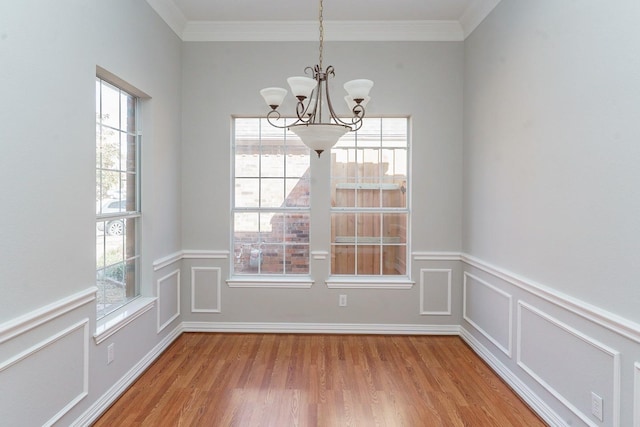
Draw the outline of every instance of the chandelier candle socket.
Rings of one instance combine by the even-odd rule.
[[[319,1],[319,30],[320,34],[319,61],[317,65],[305,68],[305,74],[309,74],[313,77],[301,76],[289,77],[287,81],[293,95],[297,99],[296,110],[297,120],[291,124],[282,126],[278,125],[277,121],[281,118],[278,108],[284,100],[288,92],[286,89],[274,87],[264,88],[260,92],[266,103],[271,109],[267,115],[268,123],[277,128],[286,128],[295,133],[305,145],[316,152],[319,156],[325,150],[331,149],[346,132],[360,130],[365,113],[365,106],[370,99],[368,95],[373,85],[373,81],[365,79],[350,80],[343,85],[348,94],[344,98],[352,114],[350,119],[339,118],[334,111],[328,87],[328,79],[335,76],[333,65],[324,70],[322,65],[324,32],[323,25],[323,1]],[[323,122],[323,109],[327,120]]]

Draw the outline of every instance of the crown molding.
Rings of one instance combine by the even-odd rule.
[[[174,32],[182,39],[182,33],[188,22],[186,18],[181,11],[172,0],[146,0],[147,2]]]
[[[500,2],[502,0],[482,0],[480,1],[472,2],[460,18],[459,22],[463,32],[463,38],[466,39],[475,29],[491,12]]]
[[[408,21],[324,21],[326,33],[325,41],[463,41],[484,19],[497,5],[501,0],[478,0],[471,3],[459,20],[439,21],[434,20]],[[145,0],[155,11],[183,41],[308,41],[316,41],[318,37],[317,21],[188,21],[173,0]]]
[[[464,36],[463,30],[459,22],[455,21],[324,21],[325,41],[462,41]],[[318,41],[318,23],[314,21],[231,21],[227,22],[215,21],[191,21],[186,23],[181,35],[182,41],[277,41],[281,42],[290,41]]]

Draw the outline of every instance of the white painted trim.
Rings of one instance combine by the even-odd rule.
[[[168,326],[172,322],[180,316],[180,289],[181,285],[180,280],[180,270],[174,270],[174,271],[157,280],[156,285],[156,293],[158,300],[157,319],[157,332],[158,334]],[[162,324],[160,324],[161,319],[160,318],[161,314],[160,311],[160,284],[171,277],[177,275],[176,297],[177,303],[176,312],[172,317]]]
[[[521,360],[521,321],[522,309],[525,309],[538,316],[557,327],[572,335],[596,349],[610,356],[613,362],[613,370],[612,374],[613,380],[612,425],[619,426],[621,405],[620,392],[620,353],[616,350],[609,347],[586,335],[537,308],[529,304],[522,301],[518,301],[517,332],[518,332],[517,353],[517,364],[521,368],[558,400],[584,422],[591,427],[597,427],[599,424],[591,420],[587,414],[585,414],[569,402],[566,398],[543,379]]]
[[[157,271],[170,265],[176,262],[182,261],[183,255],[183,251],[178,251],[154,261],[153,264],[153,271]]]
[[[97,287],[92,287],[59,300],[13,319],[4,323],[0,324],[0,344],[39,326],[80,307],[84,305],[95,301],[96,297]]]
[[[44,426],[52,426],[61,418],[83,399],[88,395],[89,369],[89,319],[85,318],[25,350],[0,364],[0,373],[14,365],[41,351],[45,348],[76,331],[82,328],[84,337],[83,349],[84,353],[83,362],[83,390],[47,421],[44,424]]]
[[[96,332],[94,335],[95,344],[99,344],[123,328],[131,323],[140,316],[154,307],[157,298],[153,297],[139,297],[104,318],[99,320]]]
[[[326,286],[330,289],[380,289],[403,290],[411,289],[415,283],[406,277],[399,278],[395,278],[387,276],[374,277],[368,276],[367,277],[355,276],[344,277],[340,276],[332,276],[325,281]]]
[[[634,362],[634,385],[633,408],[633,427],[640,427],[640,362]]]
[[[460,261],[462,260],[460,252],[413,252],[412,256],[415,261]]]
[[[473,267],[483,271],[530,293],[584,318],[631,340],[640,344],[640,324],[631,321],[580,300],[557,291],[553,289],[517,275],[504,269],[494,266],[469,255],[463,254],[460,259],[465,263]]]
[[[188,21],[181,11],[172,0],[147,0],[147,2],[156,12],[180,38]]]
[[[191,312],[196,313],[200,312],[209,313],[221,313],[221,268],[217,267],[191,267]],[[195,288],[196,284],[195,277],[195,271],[217,271],[217,283],[214,284],[217,286],[217,307],[208,309],[199,309],[195,308]]]
[[[506,355],[511,358],[512,357],[513,325],[513,310],[512,295],[471,274],[467,272],[464,272],[463,289],[463,319],[471,325],[483,335]],[[508,300],[509,312],[508,348],[506,348],[496,340],[493,336],[483,329],[467,316],[467,277],[471,278],[477,282],[487,287],[496,293],[504,297]]]
[[[296,278],[284,276],[269,277],[263,276],[236,276],[226,280],[228,287],[233,288],[283,288],[306,289],[311,288],[314,282],[310,277]]]
[[[82,427],[90,425],[98,419],[102,413],[108,409],[129,387],[172,343],[176,339],[182,334],[183,331],[181,323],[165,337],[160,342],[99,398],[77,419],[70,425],[74,427]]]
[[[500,0],[477,0],[469,3],[468,7],[460,18],[460,24],[463,31],[463,35],[465,40],[491,12],[500,2]]]
[[[329,252],[327,251],[311,251],[310,256],[311,254],[312,259],[319,260],[325,260],[328,258],[329,254]]]
[[[458,21],[412,20],[404,21],[324,21],[325,34],[325,41],[462,41],[464,37],[464,30]],[[265,42],[302,41],[317,42],[318,36],[317,21],[188,21],[184,27],[181,40],[191,42],[214,41],[256,41]]]
[[[326,333],[337,334],[357,334],[406,335],[459,335],[459,325],[427,325],[405,324],[349,324],[327,323],[261,323],[239,322],[183,322],[184,332],[222,332],[245,333],[313,333],[322,334]]]
[[[473,351],[487,363],[491,368],[497,374],[516,392],[518,396],[530,406],[536,414],[542,418],[545,422],[551,426],[566,426],[565,420],[556,413],[553,410],[541,397],[536,394],[516,375],[477,339],[461,325],[460,330],[460,337],[471,347]]]
[[[185,259],[228,259],[230,251],[226,250],[182,250],[182,258]]]
[[[421,269],[420,272],[420,310],[419,315],[452,315],[452,269]],[[443,311],[428,311],[424,309],[424,272],[443,272],[447,273],[448,278],[447,287],[447,309]]]
[[[183,251],[178,251],[164,257],[158,259],[153,262],[153,268],[155,272],[174,263],[186,259],[228,259],[230,251],[226,250],[181,250]]]

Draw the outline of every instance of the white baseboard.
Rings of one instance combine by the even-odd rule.
[[[78,418],[71,425],[75,427],[82,427],[89,426],[99,418],[127,389],[171,344],[176,339],[183,333],[182,325],[179,325],[162,340],[121,378],[105,393],[99,398]]]
[[[530,406],[535,413],[551,426],[566,427],[565,421],[560,417],[538,396],[519,378],[486,348],[469,332],[464,327],[460,327],[460,337],[472,348],[474,352],[488,364],[494,372],[502,378],[514,391],[518,396]]]
[[[221,332],[252,333],[288,333],[339,334],[378,334],[383,335],[387,334],[404,335],[459,335],[460,325],[426,325],[404,324],[354,324],[320,323],[260,323],[238,322],[182,322],[183,332]]]

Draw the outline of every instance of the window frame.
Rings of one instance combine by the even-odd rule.
[[[95,78],[96,86],[96,204],[96,282],[98,289],[98,295],[96,299],[98,330],[104,329],[104,325],[127,305],[141,297],[141,264],[141,220],[142,216],[141,199],[141,163],[142,143],[141,120],[142,97],[117,78],[111,79],[107,73],[101,74],[99,68]],[[99,281],[103,279],[109,268],[117,271],[120,267],[124,283],[123,298],[110,304],[101,299]],[[124,197],[121,177],[116,197],[104,199],[102,178],[104,171],[128,178],[134,177],[133,192],[133,200],[127,198],[131,188],[126,188]],[[119,147],[120,152],[117,157],[119,162],[119,167],[105,167],[103,156],[104,130],[118,134]],[[102,95],[104,86],[118,91],[119,98],[118,107],[118,125],[104,123],[104,104]],[[108,252],[107,247],[117,245],[118,234],[108,236],[116,238],[107,242],[107,223],[121,222],[122,230],[121,255],[116,262],[107,262]],[[131,111],[133,118],[132,130],[122,124],[123,112],[122,97],[133,100],[134,105]],[[134,161],[128,161],[123,167],[122,144],[133,144]],[[103,203],[125,203],[125,208],[114,212],[103,212]],[[102,246],[103,263],[99,262],[99,246]],[[102,235],[98,234],[99,229],[102,222]],[[133,201],[133,206],[126,205]],[[123,313],[127,314],[126,308]]]
[[[230,241],[231,251],[233,255],[230,260],[230,276],[227,282],[230,287],[265,287],[288,288],[310,288],[314,281],[310,280],[311,248],[309,232],[306,243],[294,242],[288,242],[284,234],[278,242],[265,243],[282,247],[283,255],[283,268],[281,272],[267,272],[261,271],[263,256],[262,249],[265,242],[257,242],[258,247],[245,249],[259,251],[257,271],[246,272],[240,271],[235,267],[238,263],[237,258],[246,256],[244,246],[256,244],[244,243],[238,255],[236,233],[236,214],[257,214],[259,219],[261,214],[286,216],[291,215],[306,215],[310,226],[311,206],[311,197],[310,183],[311,163],[310,150],[300,142],[295,144],[298,150],[302,148],[306,157],[306,172],[300,175],[289,175],[287,168],[286,151],[287,141],[299,141],[298,137],[286,129],[278,130],[270,126],[264,117],[247,117],[233,116],[231,126],[231,182],[230,189],[231,196]],[[255,120],[258,128],[255,138],[258,143],[258,174],[254,176],[238,175],[236,163],[237,144],[238,136],[237,125],[240,120]],[[283,144],[278,146],[283,150],[285,158],[283,164],[282,175],[265,174],[262,170],[263,140],[276,133],[282,132]],[[262,183],[273,179],[282,180],[284,185],[284,198],[281,206],[262,206]],[[253,179],[258,181],[258,206],[239,206],[236,191],[238,180]],[[306,206],[286,205],[286,194],[287,181],[291,179],[297,179],[296,185],[305,179],[309,190]],[[306,246],[306,265],[307,271],[298,273],[287,271],[287,248],[294,246]],[[263,132],[263,126],[268,126],[269,132]],[[258,236],[261,232],[258,227]],[[256,224],[262,224],[260,220]]]
[[[353,214],[355,219],[359,215],[374,214],[382,216],[392,214],[402,214],[406,217],[404,240],[400,245],[385,244],[382,234],[383,221],[380,221],[380,230],[379,243],[364,242],[359,246],[375,246],[379,248],[380,274],[358,274],[358,237],[370,238],[359,236],[357,228],[357,219],[353,238],[353,242],[330,242],[330,275],[326,282],[329,288],[362,288],[401,289],[410,288],[414,283],[411,279],[411,258],[410,254],[411,240],[411,191],[413,186],[411,182],[411,128],[410,117],[404,116],[380,116],[378,117],[367,117],[363,120],[380,120],[380,142],[374,145],[370,144],[358,145],[358,132],[354,133],[352,146],[340,141],[331,150],[332,156],[339,151],[353,150],[355,155],[355,162],[358,166],[358,153],[365,150],[378,150],[378,162],[381,162],[383,150],[404,150],[406,155],[404,166],[406,172],[403,194],[406,198],[405,207],[399,207],[383,206],[383,192],[389,184],[385,183],[381,176],[377,183],[369,182],[370,177],[365,175],[365,181],[359,181],[357,177],[346,176],[341,178],[351,179],[356,178],[354,182],[345,185],[354,187],[356,196],[353,206],[331,206],[330,213],[332,217],[337,214]],[[404,274],[383,274],[384,255],[383,250],[384,246],[404,246]],[[333,248],[342,246],[354,246],[354,273],[333,273],[335,256]],[[405,120],[405,129],[406,145],[400,146],[392,144],[388,145],[383,144],[385,136],[383,120]],[[380,206],[376,207],[366,206],[357,206],[357,197],[358,189],[368,187],[380,189]],[[340,185],[335,180],[334,171],[330,170],[330,177],[332,185]],[[334,233],[333,227],[330,231],[333,237]],[[335,222],[331,220],[331,228]]]

